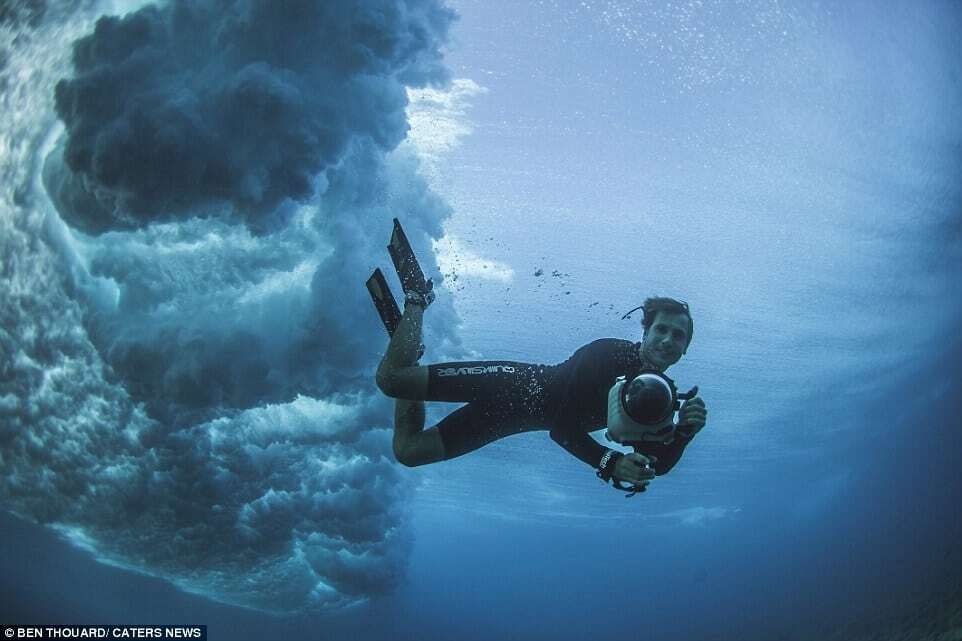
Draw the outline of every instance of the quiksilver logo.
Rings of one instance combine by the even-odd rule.
[[[503,373],[515,373],[515,367],[502,365],[492,365],[488,366],[460,367],[440,368],[438,371],[438,376],[442,376],[479,375],[502,372]]]

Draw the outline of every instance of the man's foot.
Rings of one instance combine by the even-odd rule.
[[[425,309],[435,300],[435,294],[433,290],[433,281],[427,278],[424,289],[415,289],[405,290],[405,304],[415,305]]]

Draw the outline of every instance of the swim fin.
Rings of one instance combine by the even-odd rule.
[[[393,337],[401,318],[401,312],[395,299],[380,268],[376,268],[373,273],[365,283],[376,309],[389,335]]]
[[[394,225],[390,242],[387,248],[399,277],[406,298],[414,298],[422,301],[425,308],[434,298],[432,279],[426,279],[405,233],[398,219],[394,218]]]

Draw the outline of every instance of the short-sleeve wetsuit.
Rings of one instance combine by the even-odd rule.
[[[429,368],[427,400],[468,403],[440,421],[438,428],[447,459],[455,458],[508,435],[537,430],[547,430],[553,440],[588,465],[597,468],[607,450],[589,434],[605,426],[607,419],[607,398],[609,390],[618,376],[629,376],[643,367],[640,355],[640,343],[611,338],[595,340],[580,348],[564,362],[556,365],[541,365],[511,361],[477,361],[431,364]],[[679,434],[671,444],[647,443],[637,448],[641,453],[658,457],[654,467],[656,474],[665,474],[676,464],[691,439]]]

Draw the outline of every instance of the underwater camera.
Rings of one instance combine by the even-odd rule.
[[[674,438],[674,416],[680,407],[680,401],[690,399],[696,395],[697,387],[685,393],[679,394],[673,380],[658,370],[643,370],[629,381],[623,376],[617,378],[608,395],[608,422],[606,435],[609,440],[626,445],[641,442],[670,443]]]

